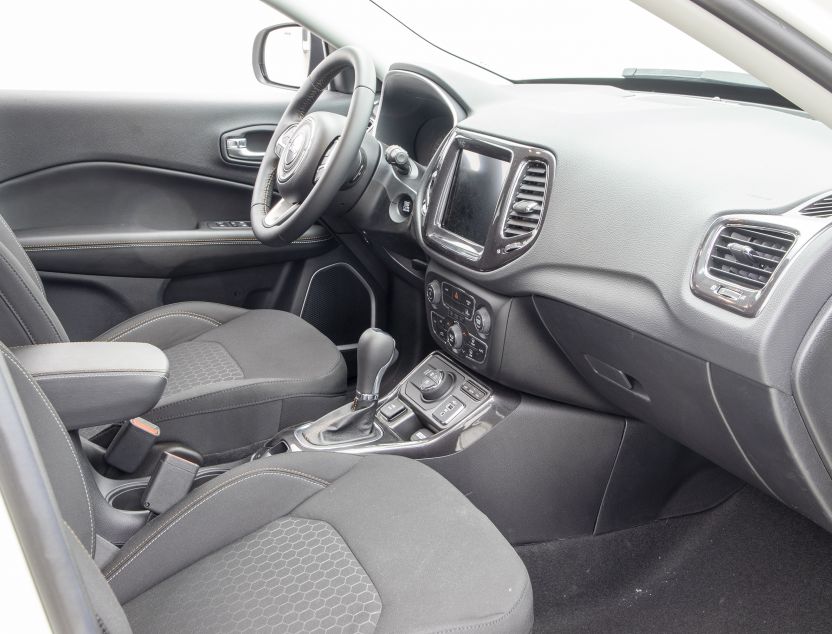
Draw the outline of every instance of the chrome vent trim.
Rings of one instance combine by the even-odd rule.
[[[546,161],[535,159],[529,159],[523,163],[512,191],[505,221],[503,227],[503,237],[511,238],[527,236],[535,232],[539,228],[547,199],[549,171],[549,166]]]
[[[716,279],[737,284],[753,291],[761,290],[767,285],[796,240],[796,235],[790,232],[755,226],[732,225],[724,227],[718,232],[708,259],[708,272]]]
[[[763,306],[769,292],[800,248],[818,233],[825,225],[818,226],[815,221],[794,216],[790,218],[782,216],[775,221],[772,216],[748,215],[725,216],[716,221],[707,233],[698,253],[696,263],[691,278],[691,289],[696,296],[747,317],[754,317]]]

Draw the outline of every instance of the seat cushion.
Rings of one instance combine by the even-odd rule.
[[[326,453],[294,453],[271,457],[238,467],[193,491],[186,499],[135,534],[103,572],[123,605],[134,632],[185,631],[216,632],[255,631],[411,632],[426,631],[529,632],[532,624],[532,593],[527,573],[518,556],[489,520],[440,475],[416,461],[390,456],[356,456]]]
[[[335,345],[315,328],[295,315],[277,310],[253,310],[202,302],[187,302],[168,305],[136,316],[100,336],[97,340],[116,341],[139,341],[154,344],[166,351],[170,364],[170,377],[161,401],[146,417],[161,427],[160,440],[181,442],[203,453],[209,460],[226,458],[272,436],[282,427],[313,419],[343,403],[346,389],[346,367],[342,356]]]

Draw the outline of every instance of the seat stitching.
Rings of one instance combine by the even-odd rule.
[[[64,437],[70,449],[71,453],[79,472],[89,511],[91,539],[90,551],[93,555],[95,551],[95,536],[93,511],[86,480],[77,455],[65,426],[61,421],[53,407],[42,390],[32,378],[28,375],[23,367],[14,357],[3,350],[0,350],[5,358],[13,363],[22,373],[25,378],[33,387],[38,395],[46,406]]]
[[[469,630],[476,630],[495,625],[509,617],[522,602],[526,595],[530,587],[528,579],[524,585],[523,589],[514,605],[508,611],[497,617],[488,621],[479,623],[453,627],[442,630],[437,630],[434,634],[447,634],[453,632],[457,632]]]
[[[0,257],[18,279],[31,297],[50,325],[55,333],[58,339],[63,339],[58,330],[39,300],[26,283],[19,273],[2,252],[0,252]]]
[[[319,377],[311,377],[287,379],[270,379],[244,385],[226,388],[222,390],[194,396],[187,399],[164,405],[154,409],[158,412],[175,405],[179,405],[210,396],[228,393],[229,392],[248,388],[254,386],[258,386],[276,384],[282,384],[297,383],[314,379],[321,379],[326,378],[334,373],[340,366],[341,359],[338,358],[332,368],[323,375]]]
[[[42,281],[32,261],[28,258],[20,262],[24,268],[27,268],[29,273],[34,279],[41,292],[45,293]],[[11,234],[13,239],[17,242],[18,246],[22,247],[17,239],[16,235],[4,217],[0,214],[0,220],[5,227]]]
[[[194,510],[220,493],[237,484],[249,479],[263,475],[274,475],[288,477],[307,481],[322,488],[328,486],[330,482],[312,475],[299,471],[289,469],[265,468],[245,473],[221,484],[206,492],[180,509],[149,535],[145,539],[141,544],[133,548],[133,552],[124,559],[111,565],[105,573],[107,580],[111,582],[122,571],[166,532]]]
[[[63,372],[32,374],[38,381],[55,379],[90,378],[102,378],[141,377],[153,377],[167,380],[167,377],[163,371],[107,371],[103,372]]]
[[[173,317],[186,317],[209,322],[215,327],[222,325],[222,323],[210,317],[201,314],[182,311],[184,312],[175,312],[156,316],[152,318],[134,325],[117,334],[110,335],[105,341],[115,341],[149,324],[162,319]]]
[[[193,411],[188,411],[162,418],[157,418],[152,413],[159,410],[152,410],[146,416],[155,423],[161,423],[173,421],[197,415],[236,410],[277,401],[286,400],[302,397],[329,397],[334,398],[343,396],[343,392],[338,393],[302,393],[282,395],[245,403]],[[180,404],[178,403],[172,403],[162,407],[168,407]]]
[[[24,321],[19,314],[15,309],[13,305],[2,291],[0,291],[0,296],[6,306],[16,318],[19,324],[22,328],[30,340],[34,345],[35,339]]]
[[[120,368],[97,368],[87,370],[81,369],[77,369],[61,371],[53,371],[31,372],[32,376],[38,378],[55,377],[72,375],[85,376],[98,376],[121,375],[125,374],[134,375],[155,375],[164,374],[168,371],[164,369]]]

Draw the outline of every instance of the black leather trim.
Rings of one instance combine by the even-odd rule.
[[[167,383],[168,361],[164,353],[152,345],[141,343],[82,342],[17,347],[13,351],[18,360],[46,394],[69,430],[115,422],[141,415],[154,407],[161,397]]]

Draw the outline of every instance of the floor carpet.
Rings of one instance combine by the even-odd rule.
[[[661,521],[605,535],[523,546],[517,549],[529,569],[534,591],[537,632],[832,632],[832,535],[789,509],[748,486],[717,507],[698,514]]]

